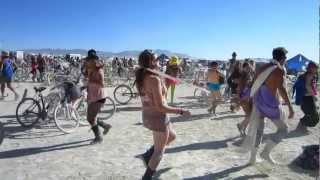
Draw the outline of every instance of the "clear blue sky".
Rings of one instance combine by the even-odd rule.
[[[279,46],[285,46],[289,51],[289,57],[301,53],[313,60],[319,61],[319,8],[317,0],[1,0],[0,9],[2,23],[0,33],[0,48],[9,49],[40,48],[94,48],[101,50],[117,52],[125,50],[140,50],[145,48],[158,49],[164,49],[188,54],[196,57],[228,59],[233,51],[237,51],[239,58],[252,57],[270,57],[272,48]]]

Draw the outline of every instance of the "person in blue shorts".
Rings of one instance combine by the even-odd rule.
[[[223,74],[218,71],[218,63],[216,62],[211,62],[209,66],[209,67],[206,80],[207,80],[207,87],[208,89],[211,93],[210,100],[211,104],[208,110],[209,114],[215,114],[217,105],[221,98],[221,92],[220,94],[221,85],[224,81],[224,77]]]

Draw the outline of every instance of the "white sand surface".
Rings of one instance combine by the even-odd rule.
[[[27,129],[20,127],[15,118],[15,109],[18,103],[13,101],[13,96],[11,95],[4,100],[0,102],[0,121],[4,123],[6,134],[5,138],[0,148],[0,180],[37,180],[92,179],[96,180],[117,179],[126,179],[131,180],[140,179],[145,170],[142,161],[135,157],[144,152],[152,143],[151,133],[141,125],[140,99],[134,99],[128,106],[118,106],[118,111],[108,122],[113,126],[110,132],[104,138],[104,143],[97,145],[88,145],[94,134],[88,131],[90,127],[79,127],[75,133],[65,135],[59,132],[53,124],[44,125],[40,128]],[[311,133],[307,135],[298,134],[293,131],[302,115],[300,108],[295,106],[296,114],[295,118],[288,121],[290,132],[288,137],[278,146],[272,154],[276,160],[281,162],[281,165],[273,166],[266,162],[259,163],[253,166],[246,166],[248,155],[238,154],[237,149],[241,141],[236,125],[243,119],[243,112],[233,113],[229,112],[229,104],[223,104],[217,108],[217,118],[207,114],[206,106],[201,104],[197,99],[193,98],[193,86],[181,85],[176,90],[176,105],[192,110],[192,117],[188,119],[172,115],[171,120],[177,135],[176,141],[169,146],[159,167],[155,179],[171,180],[234,179],[240,180],[251,179],[290,180],[311,180],[315,179],[315,173],[297,168],[291,168],[287,165],[302,152],[302,145],[319,144],[319,126],[310,129]],[[275,133],[275,128],[268,119],[265,130],[265,134]],[[18,90],[21,94],[26,87],[32,92],[32,86],[37,84],[21,83]],[[108,93],[112,96],[113,88],[109,88]]]

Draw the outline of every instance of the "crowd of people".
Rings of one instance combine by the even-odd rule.
[[[260,156],[272,163],[276,163],[270,155],[275,146],[288,134],[288,128],[285,119],[294,117],[294,111],[291,103],[286,84],[286,73],[285,66],[287,50],[283,46],[272,50],[272,60],[258,68],[253,60],[248,59],[241,61],[236,59],[237,55],[234,51],[229,62],[223,66],[227,73],[221,73],[221,66],[217,61],[210,62],[205,78],[205,84],[194,81],[193,85],[204,88],[210,93],[208,113],[215,114],[219,105],[230,99],[230,111],[238,111],[241,107],[245,114],[244,120],[236,126],[244,140],[243,148],[251,153],[249,164],[255,164],[257,152],[262,140],[264,130],[265,118],[269,119],[278,129],[267,142]],[[135,85],[141,98],[142,108],[142,119],[144,127],[152,131],[153,139],[153,144],[141,157],[147,168],[142,179],[147,180],[151,179],[159,164],[168,145],[175,140],[176,134],[172,127],[168,114],[178,114],[186,118],[191,115],[190,110],[173,107],[174,95],[178,80],[182,75],[187,63],[181,62],[177,56],[172,56],[167,63],[165,73],[161,72],[161,65],[155,53],[151,50],[145,50],[138,56],[138,68],[135,72]],[[94,134],[93,144],[101,143],[103,139],[99,127],[103,128],[103,135],[107,133],[112,126],[96,118],[105,101],[106,95],[104,91],[105,84],[104,77],[104,64],[97,55],[96,51],[92,49],[84,60],[82,72],[86,80],[87,96],[88,102],[87,119]],[[299,77],[294,87],[296,95],[295,104],[300,105],[304,115],[297,126],[297,130],[307,133],[307,127],[315,127],[319,120],[316,103],[317,89],[317,64],[310,62],[305,73]],[[0,69],[1,98],[5,98],[5,86],[15,94],[15,100],[20,97],[12,86],[13,75],[17,67],[14,55],[4,50],[1,54]],[[43,74],[48,63],[53,65],[53,61],[39,55],[27,57],[30,61],[31,71],[34,80],[36,72]],[[111,64],[120,77],[124,68],[134,68],[135,64],[133,60],[114,58]],[[288,107],[289,113],[286,118],[280,97]],[[167,96],[169,89],[171,90],[170,105],[168,105]],[[226,86],[225,91],[222,93],[222,86]]]
[[[264,131],[265,118],[271,119],[271,121],[277,128],[277,130],[266,143],[265,147],[260,155],[264,159],[273,164],[277,163],[273,159],[270,154],[274,148],[288,134],[288,127],[285,118],[294,118],[294,111],[290,99],[287,92],[285,64],[287,51],[285,48],[280,47],[273,50],[271,62],[264,65],[257,70],[251,60],[246,60],[243,64],[236,60],[236,54],[233,52],[233,57],[230,62],[226,77],[219,71],[217,62],[211,62],[206,77],[207,87],[211,94],[210,101],[209,113],[215,113],[216,107],[222,102],[221,93],[221,86],[227,78],[228,91],[232,93],[231,108],[232,112],[239,105],[243,108],[245,115],[243,122],[237,125],[240,133],[244,139],[242,147],[250,153],[249,165],[256,163],[258,149],[261,143]],[[166,114],[172,113],[186,116],[191,116],[188,110],[167,106],[166,96],[168,88],[172,86],[172,82],[168,83],[164,83],[161,73],[153,73],[160,67],[155,55],[152,51],[146,50],[139,55],[139,64],[140,68],[136,74],[137,88],[141,97],[142,105],[142,117],[144,126],[153,132],[154,145],[141,156],[147,168],[142,179],[147,180],[151,179],[164,153],[166,147],[175,139],[176,135]],[[300,120],[297,130],[306,129],[308,126],[313,127],[319,122],[319,116],[315,104],[317,92],[316,86],[317,74],[317,65],[311,61],[307,68],[307,72],[299,78],[304,78],[303,94],[298,96],[302,96],[301,108],[305,114]],[[288,107],[289,113],[287,117],[284,112],[279,97],[283,99]],[[167,74],[177,77],[179,71],[177,67],[172,74],[170,69]],[[175,57],[172,57],[172,64],[176,66]],[[246,135],[246,126],[250,126],[248,133]],[[172,81],[172,79],[167,78],[166,81]]]
[[[134,69],[135,63],[133,59],[131,58],[127,59],[126,57],[122,58],[115,57],[112,61],[112,70],[120,77],[124,77],[122,76],[126,75],[127,71],[132,71]]]

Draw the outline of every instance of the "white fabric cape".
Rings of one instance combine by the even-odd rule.
[[[240,152],[245,153],[250,151],[255,147],[257,130],[259,123],[258,118],[259,120],[258,116],[260,116],[260,112],[256,109],[255,105],[251,106],[253,107],[251,113],[249,123],[248,133],[243,142],[240,149]],[[282,67],[277,61],[273,60],[271,62],[275,65],[268,68],[259,75],[255,81],[251,89],[250,96],[252,98],[263,84],[269,76],[277,67],[282,68]],[[281,110],[283,108],[280,108],[280,116],[281,119],[285,117],[285,113]]]

